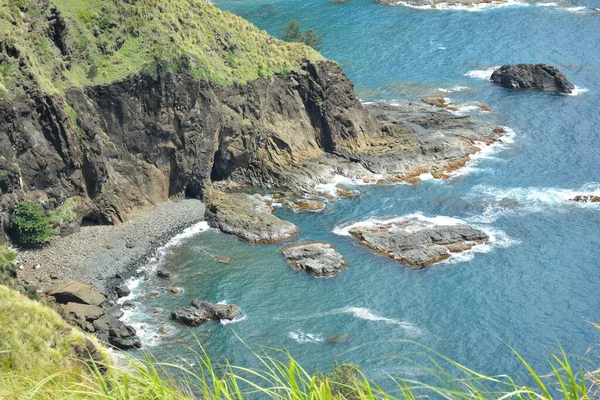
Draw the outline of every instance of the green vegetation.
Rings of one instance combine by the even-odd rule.
[[[39,204],[27,202],[20,202],[12,221],[12,225],[16,232],[16,237],[19,244],[27,246],[32,246],[45,243],[50,237],[56,234],[51,227],[52,223],[51,219]]]
[[[549,356],[549,369],[543,374],[535,371],[515,352],[529,373],[529,379],[536,386],[529,386],[506,375],[487,377],[412,342],[431,363],[429,368],[415,363],[415,367],[423,370],[430,384],[399,377],[390,377],[386,391],[364,375],[357,366],[345,364],[336,365],[331,373],[312,375],[301,367],[288,353],[272,350],[257,352],[248,347],[262,367],[252,369],[228,364],[216,365],[201,349],[196,352],[196,367],[183,366],[179,363],[159,362],[149,356],[143,361],[124,354],[118,364],[109,358],[103,348],[77,329],[71,328],[48,306],[28,299],[16,292],[0,285],[0,398],[15,399],[167,399],[241,400],[245,398],[311,400],[421,399],[426,398],[459,399],[542,399],[592,400],[600,395],[600,371],[585,372],[572,364],[563,350]],[[76,356],[74,349],[85,342],[86,338],[96,344],[105,359],[96,363],[84,362]],[[398,357],[399,362],[408,363],[408,358]],[[99,371],[104,367],[108,370],[104,374]]]
[[[81,198],[78,196],[73,196],[65,200],[62,205],[61,205],[51,212],[48,216],[48,220],[52,225],[60,227],[62,225],[66,223],[72,222],[77,216],[76,212],[74,211],[74,207]]]
[[[295,20],[291,20],[283,29],[282,41],[291,42],[303,43],[319,51],[321,47],[323,42],[323,38],[315,33],[315,31],[309,28],[305,33],[301,31],[301,27],[300,23]]]
[[[45,3],[34,0],[1,0],[0,5],[0,53],[3,49],[6,57],[0,57],[0,93],[3,98],[13,97],[33,82],[47,93],[60,93],[67,88],[115,82],[142,71],[159,72],[187,69],[198,78],[221,84],[236,82],[241,83],[263,76],[299,69],[304,59],[318,60],[322,56],[302,44],[281,42],[237,16],[220,10],[203,0],[51,0]]]

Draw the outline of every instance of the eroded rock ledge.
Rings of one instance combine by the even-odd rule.
[[[280,219],[272,215],[273,210],[260,195],[252,195],[241,193],[226,193],[215,190],[211,190],[207,196],[206,220],[212,228],[217,228],[226,233],[232,234],[250,243],[256,244],[280,242],[291,237],[297,233],[298,229],[294,224]]]
[[[406,265],[419,268],[426,267],[447,259],[454,253],[458,253],[472,249],[476,245],[484,244],[490,239],[488,234],[481,230],[465,224],[449,225],[438,225],[424,224],[416,218],[403,221],[374,223],[351,228],[348,232],[360,241],[360,244],[370,248],[377,252]]]

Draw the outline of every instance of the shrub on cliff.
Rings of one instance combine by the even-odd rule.
[[[321,36],[316,34],[315,30],[309,29],[305,32],[307,33],[302,32],[300,23],[295,20],[291,20],[283,29],[282,41],[290,42],[294,42],[303,43],[313,48],[318,51],[320,50],[323,40]]]
[[[51,236],[55,235],[55,231],[51,227],[51,222],[49,217],[39,204],[27,202],[20,202],[12,221],[12,225],[16,234],[16,239],[19,244],[26,246],[33,246],[45,243]]]

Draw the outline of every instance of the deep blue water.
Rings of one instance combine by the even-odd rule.
[[[161,261],[177,275],[169,284],[184,289],[181,295],[166,294],[164,281],[150,279],[133,290],[140,307],[131,318],[148,329],[147,340],[161,325],[175,335],[161,340],[151,349],[157,356],[190,355],[176,339],[193,346],[195,333],[209,353],[243,365],[255,363],[235,334],[251,345],[265,345],[288,349],[308,368],[328,369],[334,360],[359,363],[373,378],[387,374],[421,377],[395,357],[415,348],[399,340],[414,340],[484,373],[524,373],[507,345],[512,345],[543,372],[548,351],[560,343],[567,352],[594,359],[599,353],[584,354],[589,346],[600,342],[600,335],[586,321],[600,322],[600,206],[574,204],[567,200],[576,193],[600,193],[600,13],[590,11],[597,0],[578,1],[573,5],[589,7],[578,12],[561,7],[517,6],[473,12],[421,10],[377,4],[374,0],[351,0],[343,5],[324,0],[269,0],[270,7],[262,0],[220,0],[217,6],[240,15],[276,36],[292,17],[324,36],[323,55],[338,61],[356,86],[357,95],[364,100],[416,99],[461,85],[470,89],[446,94],[459,104],[486,103],[495,110],[488,115],[476,114],[515,129],[515,140],[479,162],[466,173],[446,182],[426,181],[414,186],[360,186],[360,198],[333,200],[322,214],[296,214],[278,209],[278,215],[297,224],[302,231],[298,239],[331,241],[351,264],[335,278],[315,278],[289,268],[279,253],[280,245],[252,246],[215,231],[203,232],[169,248]],[[499,239],[488,251],[422,270],[413,270],[358,246],[352,238],[331,233],[337,226],[366,219],[400,216],[417,213],[427,217],[448,216],[492,230]],[[488,81],[465,76],[469,72],[515,62],[545,62],[559,67],[577,86],[588,90],[576,96],[537,92],[511,92]],[[168,321],[170,308],[185,305],[194,298],[240,304],[246,319],[233,324],[208,323],[190,330]],[[353,337],[350,344],[329,344],[324,339],[339,332]],[[214,257],[220,255],[231,257],[231,264],[220,264]],[[147,295],[157,289],[159,297]],[[161,314],[150,313],[157,306]]]

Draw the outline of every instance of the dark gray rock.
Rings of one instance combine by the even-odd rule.
[[[489,236],[483,231],[465,224],[451,225],[432,225],[424,224],[418,220],[414,219],[400,222],[383,223],[360,226],[350,229],[349,233],[360,240],[361,244],[404,264],[414,267],[426,267],[449,258],[451,254],[469,250],[474,246],[489,241]]]
[[[241,314],[238,306],[234,304],[213,304],[207,301],[197,299],[193,299],[190,306],[179,308],[172,311],[171,316],[173,319],[189,326],[196,326],[208,320],[220,320],[224,319],[228,320],[232,320],[240,316]]]
[[[553,91],[557,91],[563,93],[571,93],[575,87],[556,67],[543,64],[514,64],[510,65],[505,65],[494,71],[491,77],[492,81],[510,89],[536,89]]]
[[[284,256],[293,268],[306,271],[314,275],[320,276],[333,275],[339,273],[348,263],[343,256],[336,251],[333,245],[326,243],[307,243],[303,244],[297,244],[284,247],[281,251]]]
[[[157,276],[161,278],[169,279],[173,278],[173,274],[169,271],[162,269],[158,269],[157,272]]]
[[[131,291],[127,285],[120,285],[115,288],[115,292],[119,298],[122,297],[126,297],[130,295],[131,293]]]
[[[110,328],[108,338],[109,343],[118,348],[123,349],[140,348],[142,344],[140,338],[137,336],[136,331],[133,327],[129,326],[116,326]]]

